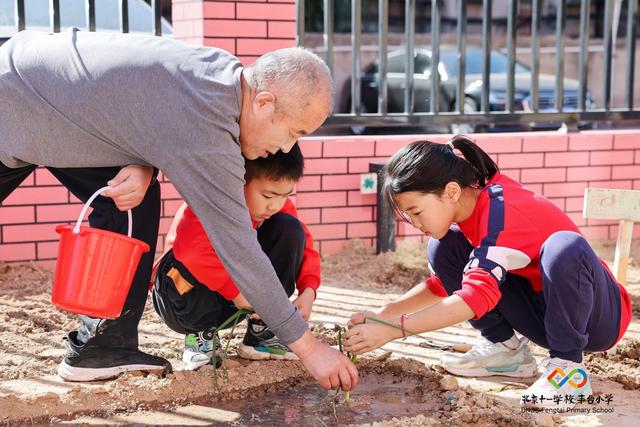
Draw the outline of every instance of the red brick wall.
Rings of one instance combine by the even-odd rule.
[[[296,27],[296,13],[295,0],[232,0],[228,1],[210,0],[173,0],[172,20],[175,38],[192,43],[222,48],[236,55],[247,65],[267,51],[295,45]]]
[[[566,211],[589,238],[615,239],[618,225],[607,221],[584,220],[581,215],[584,189],[588,187],[604,187],[640,190],[640,130],[614,132],[594,131],[565,135],[552,133],[492,134],[474,135],[475,140],[496,159],[502,171],[549,198]],[[305,176],[298,185],[296,199],[301,218],[308,224],[322,253],[326,255],[340,250],[347,239],[360,237],[372,245],[375,241],[376,195],[361,195],[359,191],[359,174],[367,172],[370,161],[383,161],[408,142],[420,137],[442,142],[448,138],[442,135],[430,136],[317,137],[306,138],[300,143],[306,158]],[[82,205],[45,169],[39,169],[0,206],[0,261],[21,261],[38,260],[51,265],[56,256],[57,238],[54,228],[57,224],[75,221]],[[181,200],[173,186],[160,174],[163,199],[159,248]],[[419,234],[407,224],[397,223],[399,237],[421,238]],[[640,237],[640,227],[636,227],[635,235]]]
[[[477,142],[495,158],[504,172],[548,197],[565,210],[590,238],[614,238],[618,227],[610,222],[582,220],[582,195],[586,186],[634,189],[640,190],[640,130],[617,132],[587,132],[568,135],[549,133],[475,135]],[[373,245],[375,237],[375,196],[359,194],[359,174],[368,171],[369,162],[385,160],[399,148],[416,137],[370,136],[349,138],[339,137],[307,138],[300,143],[307,159],[306,175],[298,186],[297,202],[302,219],[309,225],[323,254],[339,251],[347,238],[362,238]],[[247,64],[266,51],[281,47],[293,46],[295,41],[295,0],[173,0],[174,37],[192,43],[220,47],[235,54]],[[81,207],[77,200],[44,169],[39,169],[0,206],[0,261],[39,261],[52,265],[57,249],[56,224],[74,221]],[[163,194],[160,247],[173,215],[181,202],[179,193],[160,175]],[[400,222],[397,232],[399,236],[421,237],[409,226]],[[446,140],[444,136],[429,137],[438,141]]]
[[[586,187],[602,187],[640,190],[640,130],[615,132],[592,131],[566,135],[555,133],[478,134],[473,137],[497,162],[503,172],[549,198],[568,214],[588,237],[603,239],[616,238],[617,223],[582,219],[583,192]],[[348,238],[362,238],[371,244],[375,244],[375,195],[361,195],[359,191],[359,174],[367,172],[370,161],[384,161],[399,148],[412,140],[425,138],[442,143],[450,137],[445,135],[421,136],[344,137],[308,138],[301,142],[307,165],[304,178],[297,188],[297,204],[302,218],[309,225],[324,255],[339,250]],[[398,222],[397,236],[420,238],[420,234],[407,224]],[[640,237],[640,227],[636,227],[635,235]]]

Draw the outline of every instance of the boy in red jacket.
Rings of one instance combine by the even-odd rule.
[[[153,277],[152,297],[155,309],[162,319],[172,330],[186,335],[183,359],[189,370],[208,364],[214,350],[213,339],[217,327],[242,307],[252,307],[239,291],[215,251],[215,242],[210,242],[199,221],[186,203],[176,215],[167,238],[166,252],[159,262]],[[298,220],[295,207],[288,197],[303,174],[304,160],[297,143],[287,154],[281,152],[245,162],[245,199],[258,239],[265,254],[271,262],[288,296],[292,295],[297,287],[298,295],[293,302],[304,319],[308,321],[320,282],[320,256],[313,246],[313,240],[306,226]],[[274,335],[260,319],[250,318],[245,336],[237,351],[241,357],[254,360],[271,359],[297,359],[296,355]]]

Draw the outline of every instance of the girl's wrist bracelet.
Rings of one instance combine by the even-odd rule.
[[[400,317],[399,322],[399,326],[401,330],[403,340],[406,339],[407,336],[405,328],[405,321],[407,317],[407,315],[406,314],[402,314]]]

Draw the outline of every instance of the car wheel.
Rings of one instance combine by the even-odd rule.
[[[367,127],[365,126],[350,126],[350,130],[353,135],[362,135],[366,133],[367,131]],[[360,114],[364,113],[368,113],[368,111],[365,105],[361,103],[360,106],[359,111],[360,109]],[[348,105],[352,105],[350,101]]]
[[[478,130],[475,125],[467,123],[458,123],[450,126],[451,133],[456,135],[463,134],[470,134],[474,133]],[[465,101],[464,103],[463,110],[465,114],[474,113],[479,111],[477,107],[476,102],[470,97],[465,97]]]

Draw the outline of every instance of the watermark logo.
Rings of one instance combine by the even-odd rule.
[[[579,388],[583,386],[587,383],[588,379],[587,374],[583,369],[577,368],[571,371],[568,375],[560,368],[556,368],[547,378],[550,384],[556,389],[560,389],[564,384],[568,382],[571,386],[575,388]],[[579,383],[577,383],[571,378],[578,373],[582,377],[582,381]]]
[[[613,394],[596,395],[598,396],[580,394],[576,395],[570,394],[561,395],[557,394],[549,396],[539,395],[531,394],[533,395],[523,394],[521,401],[522,405],[521,412],[537,412],[541,409],[546,413],[580,413],[585,414],[614,413],[614,409],[612,405],[614,398]],[[602,404],[606,404],[606,406],[593,406]]]

